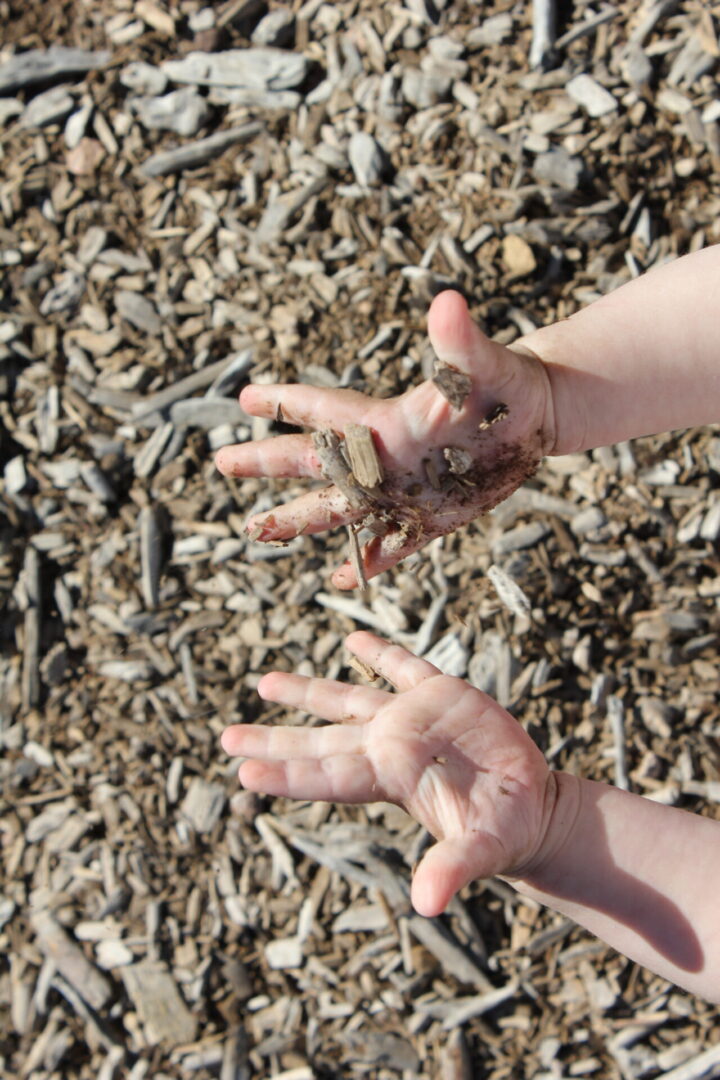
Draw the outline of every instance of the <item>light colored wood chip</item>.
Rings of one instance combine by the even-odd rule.
[[[112,993],[111,987],[107,979],[87,958],[82,949],[48,911],[42,910],[34,913],[30,919],[36,935],[36,942],[43,953],[53,961],[57,970],[93,1009],[101,1009],[108,1001]]]
[[[364,591],[367,587],[367,580],[365,576],[361,550],[358,540],[356,529],[354,525],[350,524],[346,526],[349,540],[349,555],[351,563],[357,579],[358,587]]]
[[[384,471],[375,446],[372,431],[367,426],[353,423],[348,423],[345,428],[345,445],[353,474],[357,482],[361,487],[371,489],[378,487],[384,479]]]
[[[355,670],[365,679],[371,682],[374,682],[378,680],[378,675],[373,669],[358,658],[353,655],[348,661],[348,666],[353,668]]]
[[[166,1043],[172,1045],[192,1042],[196,1035],[197,1023],[181,996],[174,978],[162,963],[152,962],[143,962],[120,969],[128,994],[134,1005],[144,1029],[145,1038],[149,1044]]]
[[[450,471],[456,475],[463,475],[468,472],[473,463],[472,455],[468,452],[460,448],[450,447],[445,447],[443,450],[443,455],[448,464]]]

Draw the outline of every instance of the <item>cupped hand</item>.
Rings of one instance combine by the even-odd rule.
[[[316,533],[339,525],[372,523],[373,536],[362,552],[364,575],[368,580],[437,537],[457,529],[506,498],[531,475],[554,441],[551,388],[545,367],[538,359],[490,341],[471,320],[464,298],[457,292],[447,290],[434,299],[428,318],[429,338],[445,375],[460,376],[460,393],[453,405],[432,379],[393,399],[374,399],[356,391],[297,385],[250,385],[243,390],[239,401],[247,413],[321,431],[330,430],[342,437],[348,423],[369,427],[385,476],[368,501],[354,506],[335,484],[310,492],[247,522],[249,534],[260,541],[287,540],[301,533]],[[222,448],[215,458],[221,473],[234,477],[303,477],[324,479],[320,461],[311,434],[292,434]],[[332,582],[342,589],[358,585],[356,571],[348,561],[336,571]]]
[[[257,689],[264,699],[309,711],[331,722],[328,726],[305,727],[234,725],[224,731],[221,744],[229,754],[247,758],[239,768],[239,779],[246,788],[261,793],[298,799],[353,803],[387,801],[401,806],[433,835],[437,842],[425,855],[414,874],[411,899],[418,913],[432,917],[442,912],[454,894],[472,879],[500,874],[518,875],[537,864],[553,809],[555,785],[545,759],[518,722],[491,698],[460,679],[443,675],[435,666],[367,631],[351,633],[346,643],[350,651],[398,689],[394,694],[375,688],[277,672],[263,676]]]

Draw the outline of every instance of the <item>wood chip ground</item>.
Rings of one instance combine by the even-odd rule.
[[[464,290],[474,316],[500,342],[571,313],[652,266],[717,241],[720,218],[719,4],[712,2],[524,3],[459,0],[228,1],[204,6],[199,0],[0,0],[0,774],[2,780],[0,900],[0,1076],[14,1080],[324,1078],[691,1080],[720,1075],[718,1011],[628,962],[561,917],[534,906],[497,881],[474,882],[438,921],[421,920],[408,905],[408,877],[428,838],[397,808],[294,805],[241,792],[218,738],[229,721],[309,722],[256,698],[259,675],[273,668],[359,680],[342,651],[345,632],[368,625],[473,681],[516,712],[553,764],[716,818],[720,799],[717,674],[720,621],[720,437],[711,429],[677,432],[546,462],[531,482],[488,516],[371,583],[361,598],[333,592],[328,575],[347,547],[344,529],[277,548],[245,539],[244,519],[306,489],[301,482],[226,482],[213,470],[212,453],[224,444],[277,433],[279,425],[245,416],[236,401],[243,382],[293,380],[392,395],[434,374],[424,328],[429,299],[448,284]]]

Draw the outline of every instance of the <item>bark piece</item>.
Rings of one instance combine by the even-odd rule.
[[[153,414],[162,413],[175,403],[188,398],[198,390],[203,390],[212,384],[223,375],[228,367],[228,358],[207,365],[136,403],[132,407],[133,423],[139,424]]]
[[[201,97],[192,87],[185,87],[162,96],[152,97],[142,97],[131,101],[129,107],[146,129],[169,130],[185,137],[194,136],[207,121],[211,111],[205,98]]]
[[[500,402],[490,410],[478,426],[479,431],[485,430],[506,418],[509,414],[509,408],[505,403]]]
[[[62,46],[53,46],[46,50],[33,49],[13,57],[0,67],[0,93],[7,93],[40,82],[46,82],[56,78],[84,74],[107,63],[112,55],[106,50],[94,52],[82,49]]]
[[[361,487],[371,489],[379,486],[384,478],[384,471],[375,446],[371,429],[364,425],[350,423],[345,426],[345,440],[344,447],[349,458],[349,463],[356,481]]]
[[[159,591],[160,573],[162,562],[162,542],[161,531],[156,510],[151,506],[147,506],[141,510],[139,517],[140,547],[141,561],[141,589],[146,608],[150,611],[155,610],[159,601]]]
[[[443,395],[455,409],[460,410],[471,391],[472,383],[470,377],[453,366],[436,360],[435,367],[435,373],[432,380]]]
[[[541,68],[547,64],[553,52],[555,43],[556,13],[556,5],[555,0],[533,0],[533,29],[529,60],[531,68]]]
[[[137,329],[153,335],[159,334],[162,329],[162,322],[155,309],[154,305],[142,294],[128,290],[119,290],[115,296],[116,309],[121,316]]]
[[[468,472],[474,462],[471,454],[463,449],[452,447],[445,447],[443,450],[443,455],[448,464],[450,471],[456,475],[463,475]]]
[[[112,991],[109,982],[95,966],[89,961],[80,947],[47,910],[41,910],[33,915],[31,921],[36,934],[37,943],[42,952],[54,963],[56,969],[84,1000],[94,1009],[101,1009],[111,997]]]
[[[531,611],[531,604],[526,594],[510,575],[498,565],[494,564],[488,568],[487,575],[494,587],[502,603],[514,614],[518,616],[528,616]]]
[[[200,833],[210,833],[220,817],[225,806],[226,796],[224,789],[218,784],[209,783],[198,777],[194,777],[181,806],[181,811],[196,831]]]
[[[40,660],[40,642],[42,617],[41,600],[40,556],[34,547],[28,547],[25,554],[24,567],[25,586],[27,597],[27,606],[24,619],[24,641],[22,683],[23,706],[27,710],[39,704],[41,687],[39,666]]]
[[[312,434],[312,441],[320,463],[322,475],[336,485],[345,496],[353,508],[362,508],[368,506],[369,502],[366,494],[361,490],[351,470],[343,456],[339,437],[329,429],[325,429]]]
[[[193,52],[181,59],[164,61],[162,69],[173,82],[199,85],[233,87],[243,87],[278,90],[289,89],[301,84],[307,71],[308,61],[304,55],[280,49],[258,47],[223,51],[219,53]]]
[[[173,1045],[192,1042],[196,1036],[197,1024],[181,996],[175,981],[163,964],[154,962],[144,962],[121,969],[121,973],[128,994],[132,1000],[144,1029],[145,1037],[150,1045],[165,1042]]]
[[[515,234],[509,234],[504,238],[502,247],[503,261],[513,278],[524,277],[536,271],[537,263],[532,248],[523,238]]]
[[[249,121],[239,126],[228,129],[189,144],[164,152],[157,153],[146,160],[140,170],[144,177],[152,177],[165,175],[197,167],[218,156],[235,143],[249,140],[263,131],[263,125],[255,121]]]
[[[367,580],[365,576],[361,550],[359,544],[356,530],[354,525],[350,524],[347,527],[350,551],[350,560],[356,575],[358,586],[361,590],[367,589]]]
[[[584,108],[591,117],[597,117],[605,115],[618,109],[618,103],[614,96],[589,75],[581,73],[569,81],[566,87],[567,93],[579,104]]]
[[[20,120],[21,126],[27,128],[38,128],[61,122],[72,112],[75,103],[66,86],[58,86],[35,96],[26,107]]]

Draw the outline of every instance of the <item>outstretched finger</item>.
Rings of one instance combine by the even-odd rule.
[[[232,756],[253,758],[268,761],[289,761],[293,759],[313,759],[320,761],[333,755],[344,755],[362,753],[364,735],[361,727],[338,725],[311,728],[287,726],[267,726],[256,724],[236,724],[226,728],[221,738],[222,748]]]
[[[247,477],[307,477],[319,479],[322,475],[319,461],[310,435],[290,434],[256,441],[224,446],[215,455],[215,465],[223,475],[234,478]]]
[[[402,647],[390,643],[368,631],[356,631],[348,636],[345,643],[350,652],[401,691],[410,690],[429,678],[441,674],[440,670],[432,664],[414,655]]]
[[[315,429],[329,428],[341,433],[348,422],[363,423],[363,418],[373,404],[372,400],[358,391],[347,389],[332,389],[302,384],[252,384],[244,388],[240,396],[241,407],[252,415],[281,420],[292,425],[307,426]]]
[[[284,763],[267,763],[263,761],[246,761],[240,767],[238,774],[240,781],[247,789],[269,795],[286,797],[302,800],[313,800],[358,803],[373,801],[383,801],[386,797],[384,791],[378,787],[374,770],[368,759],[361,755],[337,755],[326,761],[308,760],[295,760]]]
[[[301,534],[313,534],[354,522],[364,516],[365,510],[351,507],[345,496],[333,485],[318,491],[310,492],[284,504],[279,505],[269,512],[250,517],[246,525],[247,531],[260,541],[287,540]]]
[[[262,677],[258,685],[258,693],[263,699],[307,711],[325,720],[364,723],[372,719],[375,714],[392,699],[391,695],[379,689],[327,679],[310,678],[282,672],[272,672]]]

